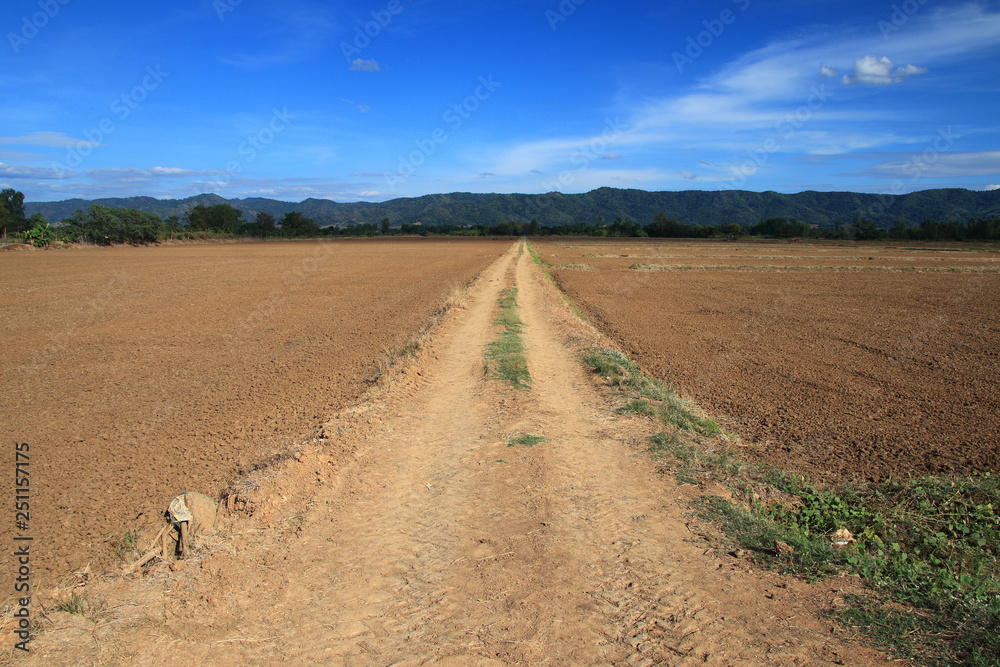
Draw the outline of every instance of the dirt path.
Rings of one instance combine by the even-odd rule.
[[[371,431],[357,445],[356,459],[319,487],[293,540],[277,545],[264,529],[244,556],[215,554],[203,561],[198,576],[225,582],[210,593],[186,592],[182,569],[142,623],[114,625],[114,619],[76,630],[87,663],[248,665],[277,663],[358,665],[433,664],[477,665],[506,664],[878,664],[877,653],[839,640],[814,613],[835,594],[835,585],[814,587],[713,557],[688,527],[675,483],[655,476],[650,461],[625,443],[635,425],[613,414],[569,343],[587,336],[527,255],[511,251],[485,272],[464,311],[452,314],[435,336],[427,357],[373,412]],[[532,391],[509,392],[483,376],[483,349],[495,332],[492,325],[496,297],[511,266],[518,286]],[[41,637],[34,651],[39,664],[59,664],[70,653],[59,649],[56,632]],[[533,447],[507,447],[506,440],[523,432],[547,438]]]

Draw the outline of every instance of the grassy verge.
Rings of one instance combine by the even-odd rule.
[[[633,412],[653,417],[681,431],[708,436],[719,436],[722,430],[712,419],[698,414],[694,405],[680,397],[676,392],[659,381],[643,374],[638,367],[625,355],[615,350],[601,349],[592,351],[585,356],[585,360],[593,369],[621,392],[627,400],[622,412]]]
[[[531,388],[531,379],[520,334],[523,326],[518,313],[517,294],[517,287],[512,284],[500,292],[497,302],[499,310],[494,322],[502,328],[501,334],[488,345],[486,356],[486,367],[490,374],[518,389],[527,390]]]
[[[563,292],[554,281],[547,268],[549,265],[542,261],[540,257],[533,248],[530,242],[526,238],[525,243],[531,255],[533,262],[539,265],[545,278],[555,286],[563,300],[573,313],[582,321],[587,322],[588,319]]]
[[[627,356],[612,350],[596,350],[585,356],[588,364],[624,395],[624,410],[647,415],[668,427],[651,438],[649,448],[665,470],[673,470],[681,483],[712,481],[727,485],[733,497],[705,496],[693,504],[695,513],[719,526],[731,542],[757,563],[812,579],[843,573],[859,573],[872,589],[872,595],[848,597],[844,607],[829,613],[897,656],[930,665],[999,665],[1000,653],[1000,480],[988,474],[962,478],[928,477],[854,487],[823,488],[800,476],[741,460],[717,425],[660,383],[645,376]]]

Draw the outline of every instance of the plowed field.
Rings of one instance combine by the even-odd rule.
[[[1000,471],[1000,251],[993,248],[829,244],[630,241],[594,242],[578,241],[534,243],[558,283],[579,308],[654,375],[675,384],[711,412],[729,418],[753,457],[830,480],[871,479],[922,473]]]
[[[225,244],[0,253],[0,354],[5,370],[0,376],[0,413],[9,471],[2,488],[13,489],[14,442],[30,444],[32,565],[37,585],[106,557],[111,542],[141,520],[139,515],[162,512],[171,496],[192,489],[216,496],[234,474],[309,432],[371,384],[384,351],[401,346],[426,324],[452,291],[467,282],[511,245],[507,242],[471,240],[439,241],[410,240]],[[14,528],[12,511],[0,533],[8,546]],[[4,548],[3,572],[15,571]]]

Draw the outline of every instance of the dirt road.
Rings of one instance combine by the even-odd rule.
[[[287,539],[278,538],[279,522],[243,530],[201,561],[174,572],[164,569],[128,586],[141,614],[109,603],[94,623],[61,615],[33,647],[36,664],[102,663],[247,665],[252,664],[410,665],[595,664],[881,664],[877,653],[840,639],[815,613],[832,601],[843,581],[812,586],[770,573],[751,572],[741,561],[713,555],[689,527],[675,482],[655,476],[651,462],[628,442],[639,424],[614,414],[574,350],[597,335],[575,320],[526,253],[518,256],[515,249],[489,267],[470,294],[466,307],[448,315],[422,359],[364,414],[367,431],[326,428],[342,434],[324,446],[350,441],[354,454],[342,465],[329,452],[301,464],[318,486]],[[525,346],[534,386],[528,393],[505,389],[483,374],[483,349],[496,332],[492,323],[496,298],[511,270],[519,291]],[[547,438],[533,447],[507,445],[508,439],[524,432]]]

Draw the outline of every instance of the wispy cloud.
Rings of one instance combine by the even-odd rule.
[[[358,58],[351,63],[350,70],[352,71],[367,72],[376,72],[381,71],[381,67],[377,61],[373,59],[369,60]]]
[[[77,175],[73,172],[43,167],[23,165],[11,165],[0,162],[0,177],[15,179],[67,179]]]
[[[168,167],[153,167],[144,169],[138,168],[120,168],[90,169],[85,172],[87,176],[97,181],[112,183],[126,183],[149,182],[157,179],[168,178],[184,178],[220,175],[226,174],[228,172],[215,170],[196,170]]]
[[[936,152],[929,158],[923,153],[901,153],[888,160],[884,160],[868,167],[861,172],[849,174],[890,178],[911,179],[917,177],[945,178],[960,177],[993,176],[1000,172],[1000,149],[991,151],[961,152]]]
[[[254,25],[268,25],[266,34],[255,34],[256,40],[247,43],[265,45],[260,51],[240,53],[223,59],[224,63],[251,69],[270,67],[300,62],[321,53],[327,46],[328,37],[339,29],[334,19],[332,9],[319,3],[300,1],[292,3],[249,3],[239,6],[239,12],[251,12],[264,15],[264,19]],[[237,12],[232,18],[240,18]]]
[[[1000,47],[1000,15],[976,4],[941,8],[916,17],[887,44],[877,30],[842,32],[811,31],[810,36],[776,41],[742,55],[677,93],[618,107],[630,129],[615,140],[614,151],[640,163],[653,157],[694,150],[713,154],[718,166],[704,174],[677,165],[668,173],[679,179],[708,182],[726,179],[747,159],[747,151],[772,154],[823,154],[850,153],[894,145],[919,143],[926,129],[911,134],[906,123],[895,123],[890,131],[885,124],[896,113],[901,121],[907,117],[905,109],[856,103],[857,95],[834,78],[848,71],[846,81],[853,86],[880,86],[912,80],[938,66],[953,65],[969,54],[983,54]],[[571,168],[573,156],[596,137],[556,137],[519,143],[489,153],[497,156],[479,165],[500,174],[524,174],[534,169],[550,172]]]
[[[20,145],[59,148],[97,147],[103,144],[82,140],[67,136],[60,132],[41,131],[30,134],[14,137],[0,137],[0,145]]]

